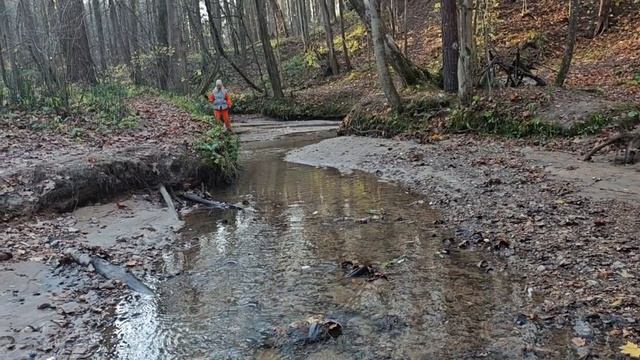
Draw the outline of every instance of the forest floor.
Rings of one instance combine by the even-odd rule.
[[[526,83],[518,88],[499,88],[506,80],[505,74],[499,73],[493,91],[478,88],[475,112],[488,115],[488,120],[496,122],[507,121],[523,127],[536,127],[540,124],[563,128],[576,124],[587,124],[597,117],[601,124],[598,130],[616,122],[614,118],[622,111],[640,107],[640,38],[633,29],[640,28],[640,18],[636,17],[640,4],[621,2],[614,7],[609,29],[603,34],[594,38],[593,33],[597,11],[597,3],[584,3],[580,17],[576,50],[567,81],[563,90],[553,86],[535,87]],[[281,61],[286,85],[287,102],[266,105],[257,103],[254,97],[246,97],[248,101],[240,100],[237,108],[282,118],[315,118],[347,116],[345,129],[357,134],[363,131],[378,135],[377,122],[367,121],[373,118],[399,124],[394,131],[385,131],[383,137],[400,131],[420,136],[444,132],[460,132],[460,127],[454,124],[457,105],[454,96],[427,86],[402,87],[398,78],[396,84],[409,109],[399,116],[391,117],[383,94],[380,90],[368,37],[358,18],[349,12],[346,34],[353,70],[326,77],[326,46],[320,33],[314,35],[310,47],[315,50],[304,54],[302,42],[293,38],[281,40],[275,48]],[[494,9],[490,26],[492,51],[509,64],[519,52],[522,61],[532,65],[536,74],[552,84],[564,50],[567,27],[567,5],[561,2],[546,0],[532,3],[523,16],[521,2],[501,2]],[[409,0],[406,51],[412,61],[438,77],[441,69],[441,35],[438,2]],[[446,103],[434,108],[423,108],[413,111],[416,100],[433,98],[446,99]],[[225,70],[224,75],[229,75],[231,92],[241,93],[242,84]],[[346,67],[341,48],[337,46],[337,57],[342,69]],[[499,134],[518,137],[531,135],[529,131],[514,134],[506,131]],[[399,29],[394,38],[404,47],[404,34]],[[343,41],[337,35],[336,45]]]

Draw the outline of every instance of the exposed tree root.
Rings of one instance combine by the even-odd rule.
[[[628,164],[632,162],[635,154],[635,145],[640,143],[640,132],[625,132],[612,137],[603,143],[595,147],[584,157],[583,161],[588,161],[599,151],[606,147],[611,145],[618,144],[625,145],[624,163]]]

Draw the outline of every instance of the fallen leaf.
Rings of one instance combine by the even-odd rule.
[[[631,342],[627,342],[625,345],[620,347],[621,353],[624,354],[628,355],[633,358],[640,358],[640,346],[639,348],[637,344]]]
[[[572,344],[577,347],[584,347],[586,344],[586,340],[583,338],[579,337],[575,337],[571,339]]]

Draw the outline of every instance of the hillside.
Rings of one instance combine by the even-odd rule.
[[[640,37],[635,29],[640,28],[640,17],[632,15],[640,10],[640,5],[627,1],[613,8],[609,30],[594,39],[593,33],[598,5],[593,3],[584,4],[580,17],[575,54],[564,89],[555,89],[551,86],[542,87],[522,86],[518,88],[494,89],[492,93],[479,89],[476,94],[490,97],[492,102],[507,101],[507,107],[517,108],[509,116],[516,116],[525,111],[525,118],[542,118],[548,122],[557,123],[561,126],[578,122],[588,122],[593,115],[632,108],[640,104]],[[358,104],[384,103],[379,87],[369,38],[362,24],[354,13],[350,12],[347,17],[347,37],[352,59],[353,71],[335,76],[324,77],[326,67],[322,56],[326,50],[321,34],[317,33],[311,46],[315,50],[304,53],[302,44],[295,38],[284,39],[276,48],[289,89],[287,93],[308,112],[307,117],[314,115],[320,117],[346,115]],[[534,73],[552,84],[564,49],[567,27],[567,4],[555,1],[531,2],[524,17],[521,2],[503,1],[492,10],[493,18],[489,30],[492,52],[511,62],[519,48],[522,59],[533,64]],[[407,54],[412,61],[437,75],[441,69],[441,39],[439,3],[435,1],[408,1]],[[403,88],[404,96],[414,99],[446,96],[437,91],[411,88]],[[342,49],[338,30],[336,26],[336,49]],[[400,29],[395,40],[400,44],[405,43]],[[535,112],[522,110],[533,103],[537,108]],[[344,69],[344,60],[340,50],[337,58]],[[267,114],[275,116],[280,115],[277,107]],[[377,112],[383,111],[383,107],[375,106]]]

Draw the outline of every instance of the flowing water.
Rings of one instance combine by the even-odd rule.
[[[522,298],[522,287],[499,274],[477,266],[481,259],[479,254],[468,251],[442,253],[444,235],[433,225],[439,216],[425,204],[429,202],[369,175],[357,173],[344,175],[330,169],[320,169],[283,162],[282,157],[286,149],[300,144],[292,140],[252,151],[246,156],[243,173],[234,186],[211,191],[216,199],[245,205],[246,211],[199,211],[188,217],[186,229],[174,250],[166,253],[159,267],[164,279],[156,283],[157,296],[129,296],[116,309],[116,326],[104,333],[110,357],[120,359],[366,359],[523,358],[522,347],[527,341],[527,331],[516,325],[516,305]],[[334,319],[343,325],[342,335],[335,339],[305,345],[289,331],[292,325],[318,315]],[[340,264],[345,259],[378,265],[389,279],[372,281],[360,278],[347,278]]]

